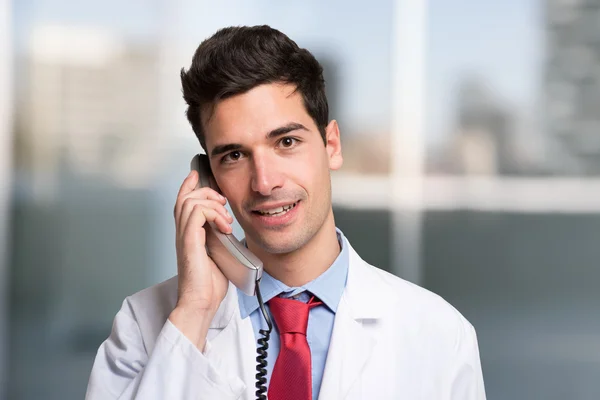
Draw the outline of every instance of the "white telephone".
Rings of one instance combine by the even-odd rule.
[[[212,231],[219,240],[228,251],[226,252],[212,251],[210,255],[228,280],[232,282],[235,286],[248,295],[256,295],[256,286],[262,277],[263,267],[263,263],[252,253],[232,234],[224,234],[212,223],[210,223]],[[198,187],[210,187],[219,192],[220,191],[212,174],[208,157],[203,154],[198,154],[191,160],[191,169],[199,172],[199,180]]]

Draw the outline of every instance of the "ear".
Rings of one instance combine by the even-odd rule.
[[[325,130],[325,141],[326,149],[328,156],[329,168],[332,170],[336,170],[342,167],[343,161],[340,134],[338,125],[336,120],[332,120],[327,126]]]

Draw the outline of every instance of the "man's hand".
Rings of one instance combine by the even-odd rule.
[[[209,326],[227,291],[228,281],[207,253],[205,247],[208,223],[212,222],[221,232],[228,234],[232,232],[231,224],[233,219],[225,208],[226,199],[214,190],[208,187],[196,189],[199,178],[197,171],[192,171],[184,181],[178,194],[174,210],[174,214],[176,229],[176,243],[178,274],[178,296],[177,305],[169,317],[170,321],[203,352]]]

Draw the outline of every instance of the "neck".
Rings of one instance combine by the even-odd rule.
[[[248,243],[250,250],[254,252],[263,262],[264,268],[268,273],[276,279],[291,287],[299,287],[315,279],[328,269],[333,263],[338,256],[341,250],[338,242],[332,210],[330,210],[325,222],[318,232],[306,243],[300,248],[292,252],[283,254],[274,254],[266,252],[260,248],[255,249]]]

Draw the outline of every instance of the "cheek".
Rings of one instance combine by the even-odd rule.
[[[222,193],[226,198],[229,204],[232,209],[232,211],[236,212],[236,209],[240,206],[242,202],[246,192],[246,188],[247,184],[246,177],[242,176],[244,174],[231,174],[224,178],[226,182],[221,184]]]
[[[311,188],[320,188],[329,181],[329,172],[328,161],[325,152],[315,151],[307,157],[303,159],[301,164],[295,166],[294,171],[299,180],[308,191]]]

